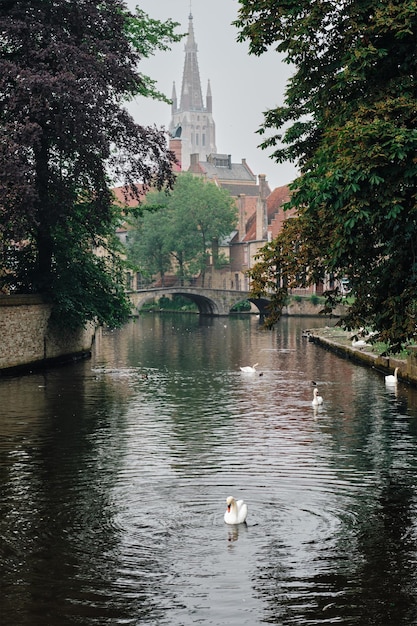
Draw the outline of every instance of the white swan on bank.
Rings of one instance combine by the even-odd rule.
[[[313,406],[317,406],[323,404],[323,400],[322,396],[318,395],[318,389],[315,387],[313,391],[313,397],[312,404]]]
[[[228,524],[237,524],[244,523],[246,519],[248,510],[246,503],[242,500],[235,500],[234,496],[229,496],[226,501],[227,505],[227,508],[224,515],[224,521]]]
[[[371,346],[364,340],[352,340],[352,347],[355,348],[361,348]]]
[[[389,375],[385,376],[385,383],[388,385],[396,385],[398,382],[398,372],[399,368],[397,367],[396,367],[393,375]]]
[[[248,373],[252,373],[256,372],[256,366],[258,366],[258,363],[256,363],[252,366],[244,366],[240,367],[240,370],[243,372]]]

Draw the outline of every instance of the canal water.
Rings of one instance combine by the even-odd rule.
[[[302,625],[409,626],[417,624],[417,391],[400,383],[397,390],[386,389],[383,374],[342,359],[303,338],[303,328],[324,325],[322,319],[283,319],[274,331],[261,331],[256,317],[212,318],[195,315],[145,315],[118,331],[100,333],[91,360],[18,378],[0,379],[0,622],[2,626],[133,625],[160,626],[213,626]],[[246,500],[249,511],[246,525],[228,526],[222,520],[228,495]],[[313,379],[325,401],[316,411],[312,406]],[[259,363],[256,374],[242,374],[239,366]]]

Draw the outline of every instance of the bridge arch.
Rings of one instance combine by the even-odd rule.
[[[194,293],[187,291],[175,291],[175,295],[178,295],[186,298],[190,300],[196,304],[198,308],[200,314],[207,315],[217,316],[223,314],[219,310],[217,303],[209,297],[205,296],[200,293]]]
[[[268,299],[258,299],[250,298],[249,292],[242,292],[234,290],[208,289],[193,287],[164,287],[139,290],[130,293],[131,302],[138,313],[145,303],[165,295],[172,295],[176,294],[189,299],[197,305],[200,314],[215,316],[225,316],[229,315],[232,308],[240,302],[247,300],[253,303],[258,309],[263,316],[268,303]]]
[[[266,298],[252,298],[250,297],[246,299],[258,308],[261,317],[265,317],[268,313],[268,309],[270,302],[271,301]]]

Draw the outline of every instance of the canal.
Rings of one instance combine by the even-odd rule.
[[[417,391],[400,383],[397,389],[386,389],[383,374],[346,361],[308,341],[302,330],[325,324],[321,319],[284,318],[273,331],[261,331],[256,317],[217,318],[169,315],[144,315],[120,330],[99,333],[91,360],[21,377],[0,379],[0,621],[3,626],[135,625],[158,626],[257,626],[263,624],[287,625],[414,626],[417,622]],[[246,525],[228,526],[222,521],[228,495],[246,500],[249,511]],[[325,402],[317,410],[312,407],[313,380]],[[258,363],[255,374],[242,374],[240,366]]]

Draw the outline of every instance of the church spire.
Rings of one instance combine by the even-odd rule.
[[[173,84],[171,100],[172,100],[172,108],[171,106],[172,114],[174,114],[177,110],[177,98],[175,82],[174,80]]]
[[[190,12],[189,19],[189,24],[187,40],[185,46],[185,56],[183,76],[180,105],[180,110],[185,111],[203,111],[203,102],[198,63],[197,54],[198,49],[194,38],[193,17]]]
[[[171,119],[170,128],[171,137],[180,137],[182,157],[181,159],[182,169],[187,170],[190,164],[191,156],[197,154],[200,161],[205,161],[208,155],[217,152],[215,141],[215,126],[212,114],[212,98],[210,82],[208,84],[205,107],[203,100],[197,56],[198,50],[194,35],[193,20],[190,2],[190,9],[187,40],[185,46],[185,56],[179,107],[174,83],[172,95]],[[177,134],[181,127],[181,135]]]
[[[208,83],[206,95],[206,108],[207,112],[211,113],[212,111],[212,95],[211,90],[210,81],[209,79]]]

